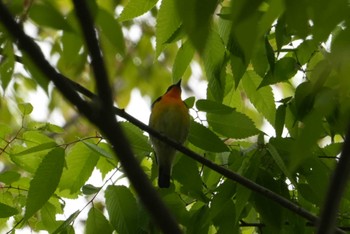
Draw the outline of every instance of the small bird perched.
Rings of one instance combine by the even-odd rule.
[[[188,135],[190,123],[190,117],[188,108],[181,98],[181,78],[179,82],[169,87],[164,95],[155,100],[152,105],[152,109],[149,122],[149,126],[168,137],[181,144],[184,143]],[[168,188],[170,185],[170,179],[172,167],[172,163],[175,157],[176,150],[167,144],[150,135],[151,142],[156,155],[159,170],[158,179],[158,186],[161,188]]]

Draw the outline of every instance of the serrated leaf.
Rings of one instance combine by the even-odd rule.
[[[258,89],[259,83],[262,79],[253,71],[247,71],[244,76],[242,80],[242,84],[245,91],[249,99],[256,109],[268,120],[271,125],[273,125],[275,121],[275,112],[276,112],[273,93],[272,88],[268,86]]]
[[[83,186],[82,189],[83,194],[88,195],[94,194],[98,193],[101,189],[101,187],[96,187],[90,184],[87,184]]]
[[[234,111],[234,108],[228,106],[215,101],[207,100],[205,99],[204,99],[197,100],[196,105],[196,106],[199,111],[203,111],[208,113],[219,114],[228,114],[233,111]]]
[[[186,41],[179,49],[176,55],[172,71],[173,79],[176,80],[180,79],[183,75],[188,67],[194,55],[195,50],[194,49],[192,45],[191,45],[189,41]]]
[[[110,221],[115,230],[119,233],[136,233],[138,229],[138,207],[135,199],[133,195],[127,187],[123,186],[115,186],[109,185],[105,192],[106,203],[106,207],[109,215]]]
[[[45,204],[52,195],[56,189],[59,183],[61,177],[64,164],[64,149],[60,148],[55,148],[46,155],[39,166],[30,184],[26,205],[24,219],[27,220]]]
[[[78,210],[76,211],[69,216],[68,219],[65,220],[52,234],[64,233],[65,229],[66,231],[70,224],[70,223],[74,221],[80,213],[80,210]]]
[[[259,130],[255,126],[253,122],[250,118],[243,114],[233,110],[230,114],[220,114],[222,115],[208,113],[207,117],[209,125],[214,131],[223,135],[223,136],[235,138],[246,138],[258,134]]]
[[[17,214],[18,212],[18,210],[13,207],[7,205],[3,203],[0,203],[0,218],[7,218]]]
[[[31,113],[33,110],[33,106],[29,103],[20,103],[19,105],[18,103],[18,107],[22,114],[23,115],[25,116],[26,115],[32,114]]]
[[[80,142],[72,147],[67,154],[66,159],[66,166],[63,171],[62,177],[59,186],[60,190],[68,189],[71,195],[78,192],[88,179],[90,177],[93,170],[99,158],[96,152],[87,147],[84,143]]]
[[[177,31],[180,27],[182,22],[176,10],[176,1],[170,0],[163,0],[160,7],[157,17],[156,32],[156,55],[158,58],[159,54],[163,51],[164,45]]]
[[[97,208],[93,207],[89,210],[88,217],[86,221],[85,233],[88,234],[94,234],[98,233],[103,234],[112,234],[113,230],[113,229],[110,223],[102,213]]]
[[[142,15],[153,8],[158,1],[159,0],[130,0],[123,10],[119,18],[119,21],[124,21],[132,19]]]
[[[204,150],[212,152],[223,152],[228,151],[228,148],[222,140],[209,129],[198,123],[194,121],[191,121],[190,129],[188,139],[192,144]]]

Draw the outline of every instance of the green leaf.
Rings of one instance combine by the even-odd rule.
[[[65,151],[61,148],[55,148],[46,155],[39,166],[30,184],[26,205],[26,211],[25,209],[24,219],[27,220],[45,204],[55,191],[59,183],[61,177],[64,164],[64,155]]]
[[[42,207],[40,211],[40,215],[43,227],[45,227],[43,228],[49,232],[47,233],[52,233],[60,224],[62,222],[51,217],[55,217],[57,213],[62,213],[62,209],[60,209],[64,207],[59,207],[57,206],[61,206],[58,199],[60,198],[56,197],[53,200],[52,196],[51,199]]]
[[[252,193],[253,199],[254,208],[258,211],[261,216],[262,222],[266,223],[266,230],[269,230],[269,233],[278,233],[281,229],[285,222],[284,211],[282,207],[273,201],[257,193]],[[260,170],[260,172],[257,177],[257,183],[273,191],[282,196],[289,196],[288,191],[286,187],[286,184],[282,184],[282,181],[276,180],[269,174],[264,171]]]
[[[283,132],[285,122],[286,110],[286,105],[283,104],[278,107],[276,113],[275,122],[274,127],[275,125],[275,131],[276,137],[281,137]]]
[[[237,87],[242,76],[248,65],[249,64],[255,48],[255,44],[258,38],[258,26],[257,22],[259,21],[261,16],[258,9],[263,0],[260,0],[252,2],[248,2],[243,0],[232,1],[231,8],[231,17],[232,25],[229,43],[228,43],[227,47],[231,54],[231,61],[232,71],[234,76],[235,82],[235,86]]]
[[[64,232],[71,226],[69,226],[71,222],[73,222],[77,217],[80,213],[80,210],[78,210],[76,211],[69,216],[68,219],[66,219],[52,234],[66,233]]]
[[[242,50],[232,38],[230,41],[230,47],[231,51],[230,62],[232,72],[235,83],[235,88],[237,88],[241,79],[243,76],[248,66],[248,64],[245,60],[243,56],[244,56]]]
[[[119,23],[109,12],[103,9],[99,8],[96,20],[96,24],[99,26],[101,31],[118,51],[120,53],[123,55],[125,52],[125,45],[123,35],[120,24]]]
[[[228,147],[225,144],[220,138],[207,128],[200,124],[194,121],[191,121],[190,129],[188,139],[192,144],[204,150],[212,152],[223,152],[228,151]]]
[[[112,159],[112,160],[116,158],[111,154],[112,153],[107,151],[103,148],[99,147],[99,145],[97,145],[88,141],[82,141],[87,147],[94,151],[101,156],[102,156],[108,159]]]
[[[201,53],[207,44],[211,43],[206,41],[210,36],[210,25],[212,18],[212,16],[217,6],[218,1],[209,1],[203,4],[202,0],[175,0],[177,11],[183,22],[184,27],[186,32],[194,47]]]
[[[101,189],[101,187],[96,187],[90,184],[87,184],[83,186],[82,189],[83,194],[88,195],[94,194],[98,193]]]
[[[60,56],[56,66],[61,70],[64,71],[67,76],[75,76],[81,72],[84,68],[86,62],[87,56],[86,50],[84,46],[84,42],[82,40],[82,36],[81,34],[64,31],[60,43],[61,43],[60,48]]]
[[[18,107],[22,114],[23,115],[25,116],[26,115],[32,114],[31,113],[33,110],[33,106],[29,103],[20,103],[19,105],[18,103]]]
[[[59,186],[60,190],[69,189],[70,194],[74,194],[80,190],[80,189],[88,179],[90,177],[93,170],[99,158],[98,154],[94,151],[89,148],[83,143],[79,142],[72,147],[67,154],[66,159],[66,166],[63,171],[62,177]]]
[[[49,2],[35,2],[35,4],[31,4],[29,12],[29,17],[36,23],[40,26],[47,26],[55,29],[64,30],[68,30],[68,31],[72,30],[72,29],[60,12]]]
[[[172,71],[173,79],[176,80],[180,79],[183,75],[188,67],[194,55],[194,49],[190,43],[189,41],[186,41],[180,48],[177,53],[175,59]]]
[[[150,154],[148,153],[152,151],[152,149],[148,141],[148,138],[144,135],[142,131],[134,125],[128,122],[121,122],[120,124],[123,129],[126,136],[130,142],[132,148],[134,153],[140,158],[143,158],[144,156]]]
[[[281,82],[286,81],[293,77],[297,72],[298,70],[298,66],[297,62],[294,58],[290,57],[284,57],[276,62],[274,71],[270,71],[264,78],[262,82],[260,83],[259,88],[263,87],[264,86]]]
[[[275,32],[276,33],[275,37],[277,49],[277,52],[280,52],[282,47],[291,41],[291,37],[289,33],[287,32],[286,19],[286,14],[285,14],[281,16],[277,21]]]
[[[33,152],[20,156],[15,155],[16,153],[21,152],[25,149],[23,146],[18,145],[12,149],[10,156],[13,162],[14,162],[19,166],[25,170],[29,172],[34,173],[44,157],[45,157],[48,151],[56,144],[53,140],[44,134],[37,131],[27,131],[23,133],[22,139],[25,143],[26,148],[31,151],[33,151],[29,148],[34,148]],[[36,146],[40,146],[35,149]],[[46,150],[42,149],[46,147]],[[52,147],[47,147],[51,145]]]
[[[299,64],[302,65],[306,64],[310,60],[312,56],[317,50],[317,44],[312,40],[305,40],[297,47],[296,54],[297,59]]]
[[[1,51],[2,60],[1,58],[0,63],[0,81],[2,89],[5,90],[13,77],[14,68],[15,62],[15,58],[13,48],[13,46],[10,40],[5,43]]]
[[[325,0],[321,0],[316,2],[310,0],[310,5],[308,9],[311,9],[313,13],[312,16],[313,27],[311,28],[313,33],[313,37],[314,37],[316,41],[326,41],[330,34],[338,24],[340,24],[348,15],[348,7],[349,9],[348,1],[344,0],[335,0],[331,2]]]
[[[225,53],[225,47],[222,40],[217,32],[213,31],[210,31],[208,37],[208,42],[204,48],[203,57],[205,70],[209,81],[208,86],[208,91],[214,99],[220,102],[222,101],[224,93],[226,77],[225,72],[225,65],[224,61]]]
[[[138,212],[139,208],[133,195],[127,187],[123,186],[115,186],[109,185],[105,192],[106,206],[109,216],[110,222],[114,228],[118,233],[136,233],[139,227],[138,224]]]
[[[113,230],[113,228],[110,223],[102,213],[97,208],[93,207],[89,210],[88,217],[86,221],[85,232],[87,234],[94,234],[98,233],[103,234],[112,234]]]
[[[57,146],[58,145],[54,142],[46,142],[33,147],[31,147],[27,149],[17,153],[11,154],[14,156],[23,156],[25,155],[34,153],[46,150],[51,149]]]
[[[268,120],[271,125],[273,125],[275,121],[275,115],[276,109],[274,101],[274,97],[273,93],[272,88],[268,86],[258,89],[258,86],[261,79],[254,71],[247,71],[244,76],[242,80],[242,84],[245,91],[249,99],[256,109]]]
[[[267,145],[267,149],[271,156],[274,160],[277,165],[286,177],[291,181],[294,186],[297,186],[297,184],[293,177],[292,176],[291,172],[288,170],[284,162],[276,148],[275,148],[273,144],[269,143]]]
[[[24,67],[29,74],[30,72],[30,77],[34,80],[35,80],[38,85],[48,94],[48,91],[49,81],[46,77],[42,72],[42,71],[38,69],[37,65],[34,64],[29,56],[28,57],[26,53],[24,53],[22,57],[22,60]]]
[[[193,97],[189,97],[184,100],[185,103],[188,108],[192,108],[194,106],[195,98],[196,97],[191,96]]]
[[[14,215],[18,214],[18,210],[13,207],[7,205],[3,203],[0,203],[0,218],[5,218],[10,217]]]
[[[158,1],[159,0],[130,0],[123,10],[119,18],[119,21],[123,21],[130,20],[137,17],[142,15],[153,8]]]
[[[243,114],[235,111],[231,112],[233,113],[227,114],[220,114],[222,115],[208,113],[207,117],[209,125],[213,130],[221,134],[226,137],[237,138],[246,138],[258,134],[259,130],[255,126],[253,122],[250,118]]]
[[[12,185],[11,184],[19,179],[20,179],[21,175],[18,172],[14,171],[7,171],[0,173],[0,182],[4,183],[8,185]]]
[[[210,222],[207,220],[209,220],[209,216],[210,214],[208,206],[198,202],[197,202],[190,208],[191,215],[189,223],[193,224],[192,225],[188,225],[187,229],[187,233],[209,233],[209,228]]]
[[[235,110],[233,108],[217,102],[205,99],[204,99],[197,100],[196,105],[196,106],[199,111],[203,111],[208,113],[219,114],[228,114]]]
[[[274,65],[275,61],[274,52],[271,47],[272,52],[269,49],[271,46],[268,41],[268,39],[262,40],[261,38],[257,44],[256,49],[252,57],[252,58],[251,62],[254,68],[254,70],[260,77],[264,77],[270,65],[270,69],[273,70]]]
[[[200,199],[201,200],[205,199],[202,190],[202,181],[200,176],[199,173],[197,165],[195,161],[187,157],[181,157],[178,162],[174,165],[173,172],[173,178],[179,182],[182,186],[182,192],[194,198]]]
[[[157,17],[156,32],[156,56],[157,58],[162,51],[164,47],[164,45],[177,31],[180,27],[182,23],[181,19],[178,14],[176,10],[176,1],[168,0],[163,0],[160,7]]]
[[[180,197],[175,193],[174,192],[162,191],[163,192],[167,195],[163,196],[162,197],[162,198],[164,202],[171,212],[172,212],[179,224],[186,224],[188,223],[188,219],[189,217],[188,212],[186,208],[186,205]]]
[[[114,159],[109,159],[105,157],[100,157],[97,163],[96,167],[101,173],[104,179],[107,174],[107,173],[115,169],[117,169],[116,168],[118,164],[118,158],[116,157],[112,158]],[[111,149],[109,144],[101,142],[100,142],[98,146],[98,147],[103,149],[105,151],[109,153],[107,154],[113,155],[112,149]]]
[[[295,34],[301,38],[305,38],[310,32],[309,20],[310,20],[307,12],[309,8],[308,3],[308,1],[288,1],[284,3],[286,8],[285,14],[285,18],[284,27],[288,26],[289,30],[294,32],[294,34]]]
[[[304,126],[299,136],[296,140],[296,144],[292,151],[292,155],[293,161],[291,161],[290,171],[293,171],[307,159],[313,155],[311,153],[315,146],[317,146],[317,142],[322,135],[323,129],[322,125],[323,117],[316,112],[311,112],[307,117],[306,115],[304,122]]]

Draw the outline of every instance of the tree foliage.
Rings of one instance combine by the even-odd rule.
[[[350,118],[349,92],[350,88],[350,56],[349,3],[345,0],[282,1],[278,0],[255,1],[233,0],[213,1],[194,0],[130,1],[91,0],[79,6],[77,1],[1,1],[0,28],[0,184],[0,230],[5,231],[28,228],[35,232],[44,231],[51,233],[74,233],[82,229],[78,219],[85,222],[84,229],[85,233],[152,233],[165,232],[158,205],[149,201],[159,201],[171,212],[162,214],[165,220],[176,220],[176,224],[187,233],[314,233],[317,225],[330,225],[329,230],[333,230],[333,218],[338,230],[350,230],[350,190],[345,188],[349,169],[345,160],[350,157],[347,130]],[[192,115],[190,132],[186,146],[180,146],[163,136],[157,136],[179,150],[173,170],[172,183],[170,189],[159,189],[156,185],[157,177],[156,162],[146,133],[158,135],[121,109],[108,104],[111,90],[115,106],[125,108],[130,101],[132,91],[136,89],[153,100],[164,92],[168,86],[182,77]],[[42,89],[49,98],[47,116],[38,121],[32,114],[38,104],[27,100]],[[67,213],[66,199],[84,200],[86,205]],[[88,181],[94,171],[100,172],[103,182],[94,184]],[[108,130],[122,128],[128,141],[120,146],[124,135],[114,135]],[[197,90],[196,82],[206,82],[207,90]],[[135,157],[142,168],[130,169]],[[108,115],[112,112],[118,116],[118,124]],[[6,8],[11,13],[13,22],[5,17]],[[322,213],[331,215],[331,219],[319,219]],[[61,124],[53,124],[57,115],[62,119]],[[131,183],[119,183],[123,177],[129,178]],[[24,37],[21,33],[22,28],[31,37]],[[41,50],[45,52],[43,59],[37,54]],[[338,165],[342,172],[333,174]],[[85,218],[80,214],[84,211],[89,214]],[[199,93],[206,93],[205,97],[198,98]],[[147,185],[149,180],[157,191]],[[129,144],[134,155],[128,154]],[[172,233],[179,231],[168,226]],[[331,181],[340,182],[330,187]],[[59,218],[58,214],[64,214],[65,219]],[[142,180],[145,172],[148,180]]]

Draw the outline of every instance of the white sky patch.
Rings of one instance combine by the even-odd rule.
[[[149,97],[143,97],[138,89],[133,89],[131,93],[131,96],[130,101],[127,107],[126,108],[126,112],[141,121],[146,124],[148,124],[150,112],[151,105],[150,104],[151,102]]]

